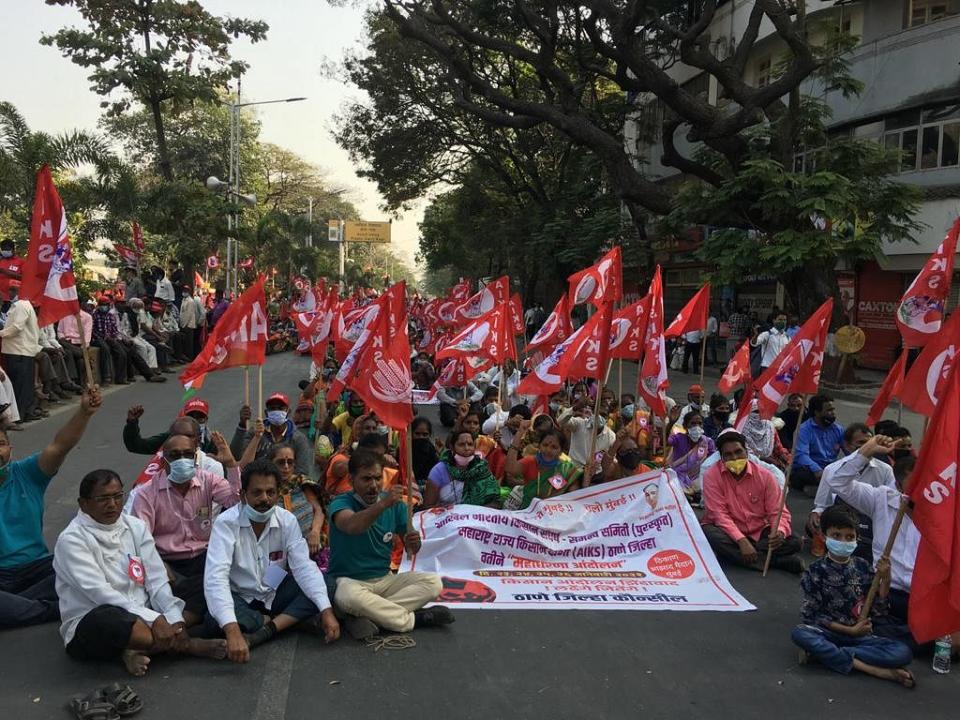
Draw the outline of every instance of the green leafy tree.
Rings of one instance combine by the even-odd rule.
[[[46,0],[47,4],[74,7],[85,21],[85,28],[64,28],[41,39],[42,44],[54,45],[77,65],[90,69],[91,89],[104,98],[101,104],[111,115],[123,114],[135,102],[142,104],[150,113],[155,136],[159,172],[166,181],[174,180],[174,169],[165,133],[165,112],[182,108],[196,101],[216,101],[219,91],[246,69],[247,63],[230,58],[232,40],[243,37],[255,43],[265,38],[268,27],[264,22],[232,17],[221,18],[210,13],[196,0]]]

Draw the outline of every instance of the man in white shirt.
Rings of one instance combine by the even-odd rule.
[[[191,293],[189,286],[184,286],[182,299],[179,314],[179,326],[183,337],[185,358],[191,360],[196,356],[197,350],[195,346],[196,332],[201,323],[203,315],[202,310]]]
[[[166,652],[221,659],[225,656],[225,641],[190,638],[184,629],[181,601],[173,596],[162,561],[157,553],[153,539],[141,520],[122,513],[123,487],[118,475],[111,470],[94,470],[82,479],[79,490],[80,511],[58,538],[53,561],[60,604],[61,633],[68,655],[79,660],[107,660],[119,657],[132,675],[141,676],[146,673],[151,655]]]
[[[586,408],[586,400],[581,398],[574,405],[559,416],[558,421],[562,429],[569,433],[570,439],[569,457],[578,465],[586,466],[590,452],[591,438],[595,435],[594,453],[602,453],[611,447],[616,439],[616,435],[607,425],[605,417],[601,415],[596,417],[592,416]],[[595,467],[600,467],[598,462]]]
[[[706,356],[710,365],[714,366],[718,365],[718,354],[717,349],[719,325],[716,313],[711,312],[708,318],[706,332]]]
[[[781,312],[774,317],[773,326],[770,330],[755,335],[751,340],[752,346],[761,348],[761,371],[766,370],[774,361],[779,354],[789,342],[789,338],[786,332],[787,320],[786,314]]]
[[[316,564],[310,559],[307,545],[296,517],[278,504],[280,475],[276,465],[265,459],[258,459],[245,466],[241,478],[241,503],[222,512],[216,519],[208,547],[204,578],[204,588],[208,611],[206,625],[210,632],[222,631],[227,641],[227,655],[233,662],[248,662],[252,648],[270,640],[280,633],[298,624],[324,635],[328,643],[339,638],[340,629],[329,601],[324,578]]]
[[[700,364],[703,340],[704,334],[702,330],[693,330],[683,334],[684,346],[682,371],[688,374],[691,356],[693,360],[693,373],[696,374],[700,372]]]
[[[20,280],[10,280],[10,307],[5,324],[0,331],[3,366],[13,386],[21,418],[25,423],[44,417],[44,413],[37,410],[34,386],[35,378],[35,356],[42,351],[39,340],[39,328],[34,308],[30,302],[19,298]]]
[[[500,434],[500,441],[504,448],[509,447],[513,440],[515,434],[519,429],[521,422],[532,418],[532,410],[525,404],[521,403],[511,407],[509,411],[505,413],[501,410],[497,411],[483,422],[482,429],[483,434],[493,437],[498,430]]]
[[[170,303],[175,301],[175,292],[171,281],[160,267],[155,267],[154,272],[156,283],[155,297],[160,300],[165,304]]]
[[[50,323],[40,329],[39,339],[43,354],[47,356],[54,376],[51,380],[53,390],[59,395],[66,397],[68,392],[81,393],[81,388],[75,375],[76,369],[74,362],[67,363],[65,352],[58,341],[54,324]]]

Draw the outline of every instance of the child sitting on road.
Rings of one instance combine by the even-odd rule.
[[[821,528],[826,537],[827,555],[809,566],[801,580],[803,599],[801,609],[802,624],[796,626],[792,633],[792,641],[801,648],[801,664],[810,656],[833,671],[848,674],[854,669],[879,678],[897,682],[907,688],[915,687],[914,677],[906,667],[912,661],[912,653],[909,647],[898,641],[873,634],[872,619],[885,615],[890,587],[890,562],[886,557],[877,561],[877,572],[880,577],[878,591],[868,617],[860,619],[863,603],[874,579],[874,572],[865,560],[852,555],[857,547],[858,517],[844,506],[832,506],[821,515]]]

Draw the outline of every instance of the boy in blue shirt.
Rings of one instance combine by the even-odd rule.
[[[415,555],[422,545],[419,533],[408,528],[406,505],[403,501],[404,487],[396,485],[387,492],[382,492],[383,459],[380,453],[359,447],[351,455],[348,468],[353,490],[336,496],[329,505],[331,559],[327,576],[334,579],[336,586],[333,602],[336,608],[347,615],[344,625],[354,638],[363,639],[377,634],[381,628],[397,632],[407,632],[414,628],[449,624],[455,621],[452,612],[443,605],[423,610],[425,604],[435,601],[442,591],[442,581],[437,574],[413,572],[392,574],[389,568],[394,536],[401,536],[408,555]]]
[[[874,573],[869,563],[853,554],[857,547],[858,517],[845,507],[836,505],[823,512],[820,523],[826,537],[827,555],[813,563],[805,572],[801,580],[803,596],[801,611],[802,624],[796,626],[792,633],[792,641],[801,648],[801,663],[811,656],[833,671],[845,674],[855,670],[911,688],[915,686],[914,678],[906,666],[912,661],[912,652],[904,642],[874,635],[872,620],[886,616],[890,583],[890,560],[882,557],[877,564],[877,572],[881,578],[876,596],[868,618],[860,619],[863,603],[873,581]]]

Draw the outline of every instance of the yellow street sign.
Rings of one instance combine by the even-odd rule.
[[[391,243],[391,222],[357,221],[346,221],[344,229],[344,241],[350,243],[356,242],[363,243]]]

